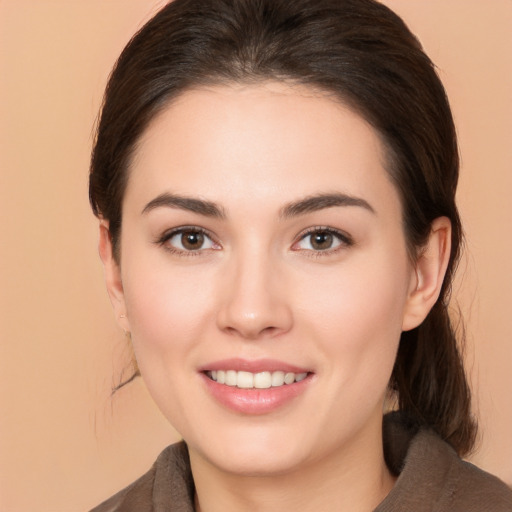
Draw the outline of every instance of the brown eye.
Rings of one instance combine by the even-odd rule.
[[[217,249],[218,247],[208,235],[199,228],[186,228],[180,229],[174,231],[165,237],[161,242],[177,252],[192,252],[210,249]]]
[[[188,231],[181,233],[181,244],[184,249],[189,250],[196,250],[201,249],[204,243],[205,236],[199,232]]]
[[[353,243],[352,239],[347,235],[334,229],[318,228],[311,230],[305,234],[293,245],[292,249],[297,250],[304,250],[318,252],[334,250],[341,246],[350,247]]]
[[[327,232],[317,232],[310,235],[310,243],[312,248],[319,251],[329,249],[333,246],[334,238],[332,234]]]

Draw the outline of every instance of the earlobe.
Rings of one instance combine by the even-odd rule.
[[[99,226],[99,243],[98,247],[101,260],[103,264],[105,281],[110,300],[118,323],[122,329],[126,332],[130,331],[128,320],[126,315],[126,311],[120,267],[114,256],[111,236],[110,234],[108,221],[101,220]]]
[[[440,293],[449,261],[451,248],[451,221],[446,217],[439,217],[433,221],[428,241],[416,260],[411,278],[411,285],[405,307],[402,330],[407,331],[420,325],[436,302]]]

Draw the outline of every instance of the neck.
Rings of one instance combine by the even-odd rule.
[[[354,512],[368,512],[374,510],[390,491],[396,481],[389,471],[384,460],[380,430],[371,443],[366,436],[361,440],[363,451],[350,442],[350,448],[344,448],[332,453],[327,457],[302,464],[300,468],[278,474],[251,476],[230,473],[215,466],[190,449],[190,456],[196,491],[196,511],[201,512],[226,512],[242,510],[253,512],[275,512],[285,510],[300,510],[306,512],[322,510],[324,512],[347,510]]]

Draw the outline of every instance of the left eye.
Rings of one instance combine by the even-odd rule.
[[[214,248],[214,243],[210,237],[204,233],[197,230],[190,229],[186,230],[182,230],[171,235],[167,240],[167,244],[180,251],[194,251]]]
[[[344,244],[349,246],[349,241],[342,235],[329,230],[317,230],[304,235],[293,247],[299,250],[326,251],[334,249]]]

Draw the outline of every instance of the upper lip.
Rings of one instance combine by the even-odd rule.
[[[231,359],[218,360],[204,365],[198,370],[202,372],[211,371],[226,370],[245,371],[253,373],[258,373],[266,371],[270,372],[281,371],[295,373],[307,373],[311,371],[306,368],[294,365],[281,361],[273,359],[267,359],[249,360],[238,358],[229,358]]]

